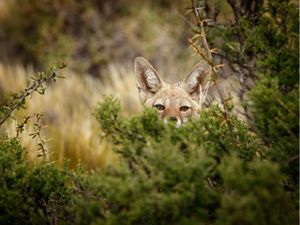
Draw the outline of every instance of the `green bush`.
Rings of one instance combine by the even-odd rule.
[[[96,176],[99,185],[95,187],[98,197],[105,206],[105,212],[97,210],[94,215],[99,218],[99,224],[247,224],[257,224],[257,218],[260,224],[285,224],[296,223],[297,218],[293,203],[281,184],[285,176],[279,170],[279,165],[268,160],[266,153],[270,150],[263,146],[257,138],[249,133],[247,128],[233,116],[228,120],[224,122],[224,113],[218,107],[213,107],[207,111],[201,113],[200,118],[176,130],[172,125],[165,127],[152,110],[147,109],[142,116],[124,120],[120,114],[116,113],[120,107],[117,101],[112,102],[109,98],[100,105],[97,112],[98,118],[106,135],[114,144],[114,150],[122,156],[119,165],[103,173],[100,177]],[[106,129],[108,115],[115,115],[108,120],[115,124]],[[83,214],[90,213],[90,208]]]
[[[257,64],[259,67],[258,75],[259,79],[249,94],[254,115],[254,126],[257,132],[267,145],[271,147],[268,153],[271,159],[281,164],[281,168],[289,177],[285,188],[299,190],[299,144],[298,140],[299,130],[299,69],[299,61],[298,57],[299,49],[299,23],[298,16],[299,10],[292,1],[283,1],[273,0],[268,2],[267,15],[260,18],[256,27],[246,31],[251,34],[249,40],[257,56]]]
[[[280,168],[288,177],[285,181],[285,188],[294,191],[298,192],[299,186],[299,84],[299,20],[298,16],[299,12],[299,8],[294,1],[286,0],[271,0],[259,5],[257,11],[250,13],[245,13],[236,9],[235,12],[240,15],[233,24],[228,23],[208,29],[213,45],[221,49],[226,60],[232,65],[239,66],[243,74],[239,79],[251,81],[253,85],[247,88],[248,83],[239,94],[247,93],[248,97],[242,97],[243,103],[247,108],[246,113],[250,111],[247,116],[253,131],[254,131],[269,149],[266,153],[270,159],[281,164]],[[213,38],[216,36],[222,36],[221,41]],[[294,198],[298,200],[298,193]],[[239,4],[243,1],[237,1]]]
[[[2,138],[0,142],[0,163],[1,167],[0,186],[1,199],[0,204],[0,224],[148,224],[297,224],[297,208],[288,192],[284,188],[285,174],[280,171],[280,164],[271,161],[266,153],[271,150],[262,144],[255,135],[249,133],[247,127],[233,116],[224,121],[224,112],[217,107],[202,112],[199,118],[177,129],[171,124],[167,126],[162,123],[153,110],[145,109],[143,115],[127,119],[122,117],[120,103],[116,100],[108,97],[99,106],[96,115],[108,140],[119,157],[114,163],[103,171],[88,171],[80,166],[74,172],[66,168],[57,168],[50,163],[31,165],[24,160],[24,151],[16,139]]]
[[[0,143],[0,217],[0,224],[46,224],[53,223],[54,220],[59,220],[64,225],[64,218],[68,218],[67,211],[67,206],[70,202],[71,191],[71,187],[66,185],[66,175],[53,165],[51,164],[44,164],[36,166],[32,166],[25,161],[24,156],[24,150],[16,139],[1,138]]]

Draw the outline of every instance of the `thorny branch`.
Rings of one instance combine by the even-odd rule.
[[[196,19],[196,24],[198,28],[201,27],[201,21],[205,21],[203,27],[213,27],[213,30],[223,29],[229,25],[231,28],[236,45],[229,49],[233,50],[236,55],[230,56],[222,52],[227,50],[222,48],[218,52],[214,51],[213,54],[213,58],[218,60],[221,64],[226,62],[226,67],[219,68],[218,75],[226,77],[230,75],[235,76],[239,79],[240,85],[239,89],[236,93],[241,103],[247,100],[246,94],[252,87],[253,83],[257,80],[255,63],[256,61],[256,54],[247,52],[245,47],[249,44],[242,33],[241,24],[241,20],[246,17],[247,17],[252,25],[255,25],[259,16],[262,12],[261,10],[265,0],[244,0],[240,1],[234,0],[225,0],[226,4],[231,8],[234,17],[232,21],[230,20],[229,24],[224,24],[221,19],[217,21],[217,18],[220,12],[220,5],[221,0],[216,1],[214,5],[210,0],[190,0],[190,8],[188,8],[188,12],[193,14]],[[239,104],[241,108],[235,108],[239,115],[242,115],[245,120],[247,120],[249,126],[253,129],[251,123],[252,119],[251,111],[247,104]],[[203,44],[202,47],[206,49],[206,44],[202,40]],[[197,50],[196,54],[201,55]],[[216,85],[216,91],[219,92],[219,91]],[[229,46],[230,42],[225,44]],[[201,19],[198,19],[199,15]],[[193,48],[190,42],[191,47]]]
[[[33,129],[34,129],[34,132],[28,135],[32,137],[32,139],[36,139],[36,137],[38,142],[37,144],[38,146],[37,151],[41,153],[38,154],[38,157],[42,157],[45,162],[48,161],[48,152],[45,146],[46,142],[46,141],[42,136],[41,131],[44,126],[42,124],[42,117],[43,115],[38,113],[34,113],[33,116],[34,116],[36,121],[35,121]]]
[[[8,118],[13,117],[11,116],[14,111],[24,107],[24,104],[27,97],[32,95],[34,92],[38,92],[40,94],[44,94],[45,90],[44,84],[48,81],[54,81],[55,83],[56,78],[59,78],[58,71],[66,67],[63,63],[60,67],[52,69],[49,73],[45,74],[40,72],[37,77],[33,77],[31,85],[29,82],[29,86],[19,93],[13,94],[9,97],[8,101],[1,105],[0,112],[0,128]],[[48,160],[48,152],[46,148],[46,141],[43,137],[41,132],[44,127],[42,124],[42,114],[38,113],[33,114],[25,117],[22,122],[17,124],[16,131],[17,132],[16,137],[19,138],[24,129],[25,126],[31,119],[34,120],[33,128],[33,132],[28,135],[37,141],[37,145],[38,157],[42,157],[45,162],[49,161]]]
[[[219,68],[223,66],[222,64],[218,65],[214,65],[212,54],[216,52],[216,49],[210,49],[207,41],[204,26],[208,20],[202,17],[201,11],[203,8],[196,6],[195,0],[191,0],[190,12],[194,12],[193,13],[196,19],[197,23],[198,30],[196,34],[193,38],[189,40],[190,45],[195,52],[197,54],[211,66],[211,71],[209,75],[210,82],[207,83],[213,82],[219,95],[224,111],[224,118],[220,126],[220,127],[225,125],[228,126],[231,135],[235,138],[235,135],[233,131],[233,125],[231,124],[230,115],[231,107],[230,103],[231,96],[225,98],[222,93],[218,86],[217,81],[217,73]],[[193,40],[201,37],[202,47],[206,52],[206,54],[200,46],[198,46]],[[211,181],[208,177],[208,182],[209,186],[213,186]],[[207,91],[208,87],[205,87],[204,91],[208,92]]]
[[[45,163],[46,162],[48,161],[48,155],[49,157],[48,151],[45,146],[47,141],[47,140],[44,139],[42,134],[42,130],[45,126],[42,125],[42,120],[43,114],[37,113],[32,113],[34,114],[25,117],[21,123],[17,124],[16,131],[17,132],[16,137],[19,139],[21,134],[24,130],[25,125],[28,124],[29,120],[34,120],[33,128],[33,132],[28,135],[32,137],[32,139],[38,140],[37,141],[37,147],[38,145],[37,151],[40,153],[36,156],[44,158],[43,159]]]
[[[224,119],[225,122],[229,120],[229,114],[228,99],[225,99],[220,90],[217,84],[217,73],[219,68],[223,66],[222,64],[218,65],[213,64],[213,60],[212,53],[216,53],[218,51],[215,49],[210,49],[206,38],[205,28],[205,24],[211,20],[204,18],[203,19],[202,13],[204,9],[203,7],[198,7],[195,2],[195,0],[191,0],[190,5],[189,12],[193,12],[193,16],[194,15],[197,22],[198,31],[197,32],[195,36],[191,39],[189,39],[189,43],[192,48],[195,52],[197,54],[211,66],[210,81],[212,81],[216,86],[217,91],[220,97],[225,112]],[[206,52],[203,51],[201,47],[198,46],[194,40],[198,38],[201,38],[202,46],[205,51]],[[206,92],[208,88],[207,86],[206,90]]]
[[[57,68],[52,69],[49,73],[45,74],[43,73],[39,73],[37,78],[33,77],[32,79],[32,83],[28,85],[29,86],[19,93],[10,95],[10,98],[7,103],[0,107],[0,128],[6,120],[11,117],[11,116],[14,111],[23,107],[25,102],[26,98],[31,95],[35,92],[37,92],[40,94],[44,94],[45,90],[44,85],[46,82],[51,80],[55,82],[57,77],[58,78],[59,78],[58,71],[61,70],[67,66],[63,64]]]

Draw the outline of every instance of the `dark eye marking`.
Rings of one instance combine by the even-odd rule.
[[[191,108],[187,106],[181,106],[180,109],[180,111],[186,112],[187,111]]]
[[[164,106],[160,104],[157,104],[153,106],[158,110],[161,111],[165,109],[165,106]]]

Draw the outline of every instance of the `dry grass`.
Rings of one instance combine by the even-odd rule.
[[[44,113],[43,122],[46,127],[41,131],[47,140],[47,146],[49,150],[51,159],[56,161],[60,166],[67,159],[71,160],[70,164],[72,167],[80,161],[90,168],[101,167],[112,161],[113,156],[108,145],[104,140],[100,141],[101,131],[96,120],[92,114],[98,102],[104,95],[111,94],[119,98],[123,104],[125,114],[129,115],[138,112],[140,108],[134,77],[131,71],[122,66],[113,65],[109,65],[107,71],[107,79],[102,81],[86,76],[80,76],[75,74],[70,71],[64,71],[63,75],[67,78],[59,80],[55,85],[49,85],[44,96],[36,94],[31,97],[26,105],[26,109],[19,112],[15,116],[19,123],[25,115],[30,115],[35,112]],[[18,91],[25,87],[29,77],[34,74],[33,69],[20,66],[6,66],[0,63],[0,89],[5,93]],[[33,127],[28,124],[21,136],[21,140],[28,152],[27,156],[29,160],[35,161],[37,156],[37,147],[35,141],[28,135],[33,132]],[[16,121],[10,120],[6,125],[6,130],[11,137],[16,135]]]
[[[0,0],[0,21],[4,19],[9,15],[10,11],[10,5],[12,1],[10,0]]]

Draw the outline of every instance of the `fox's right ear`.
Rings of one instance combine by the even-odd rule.
[[[163,85],[163,83],[159,76],[157,72],[153,67],[145,58],[141,57],[137,57],[134,62],[134,68],[136,77],[137,87],[138,88],[141,101],[144,102],[148,99],[147,98],[151,97],[160,90]]]
[[[184,87],[187,92],[194,100],[198,102],[202,99],[203,102],[203,93],[204,95],[204,99],[206,95],[205,93],[207,90],[211,74],[211,66],[204,60],[202,60],[195,66],[193,70],[183,81]]]

